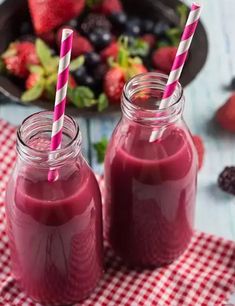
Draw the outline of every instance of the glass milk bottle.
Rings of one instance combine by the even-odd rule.
[[[135,77],[128,82],[124,89],[121,103],[122,117],[113,134],[107,150],[105,161],[105,182],[106,186],[105,205],[106,235],[114,251],[127,263],[131,265],[148,266],[160,266],[171,263],[185,251],[193,234],[197,179],[198,161],[191,135],[183,119],[184,97],[182,87],[178,84],[170,106],[164,109],[158,108],[167,80],[166,76],[156,73],[147,73]]]
[[[81,135],[77,125],[72,118],[65,116],[62,147],[52,154],[49,149],[52,123],[52,112],[40,112],[29,117],[23,122],[17,133],[17,160],[16,165],[7,187],[6,200],[7,231],[9,236],[11,253],[13,276],[28,296],[42,303],[56,305],[67,304],[82,300],[95,288],[102,275],[103,271],[102,220],[100,191],[94,175],[81,153]],[[53,182],[48,182],[48,171],[55,167],[59,177]]]

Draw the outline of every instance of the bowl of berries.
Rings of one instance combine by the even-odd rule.
[[[147,0],[143,1],[131,0],[59,0],[55,1],[51,0],[6,0],[0,6],[0,91],[14,101],[25,104],[35,103],[47,109],[52,109],[54,100],[59,59],[59,48],[62,30],[66,26],[74,30],[68,93],[68,111],[73,114],[92,115],[103,114],[120,110],[120,98],[123,87],[127,80],[137,74],[149,71],[158,71],[166,74],[170,72],[171,67],[188,13],[188,6],[177,0]],[[203,24],[199,24],[181,80],[184,86],[190,83],[204,66],[207,57],[208,45],[207,37]]]

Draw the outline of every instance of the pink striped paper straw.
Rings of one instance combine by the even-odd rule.
[[[55,151],[61,147],[62,138],[62,134],[66,101],[67,90],[69,77],[69,68],[71,56],[72,43],[73,39],[73,31],[70,29],[63,29],[62,34],[60,54],[60,59],[59,63],[57,84],[56,91],[54,110],[53,122],[51,140],[51,148],[50,146],[51,151]],[[50,170],[48,174],[48,181],[52,182],[57,178],[58,174],[57,170]]]
[[[190,46],[198,24],[201,12],[201,7],[199,4],[193,3],[191,7],[191,10],[184,29],[181,39],[173,65],[164,91],[163,97],[160,104],[159,109],[167,108],[170,104],[172,96],[173,95],[182,72],[188,53]],[[156,139],[157,131],[153,131],[150,137],[150,143]]]

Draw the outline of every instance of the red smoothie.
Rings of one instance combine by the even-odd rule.
[[[28,295],[40,301],[59,301],[63,303],[80,300],[86,297],[96,285],[102,274],[102,230],[100,196],[96,181],[90,169],[85,163],[82,169],[66,178],[49,184],[39,173],[35,173],[29,181],[23,177],[18,177],[14,196],[8,193],[8,200],[15,209],[8,211],[10,221],[8,229],[10,240],[11,252],[14,277],[18,280]]]
[[[18,157],[15,168],[8,184],[6,196],[6,205],[7,227],[11,252],[12,272],[14,277],[28,296],[45,305],[63,305],[77,302],[87,297],[96,286],[103,273],[103,249],[101,196],[96,178],[80,152],[81,141],[76,124],[72,119],[66,116],[65,121],[62,149],[53,156],[50,152],[50,136],[52,113],[42,112],[29,117],[23,124],[18,132],[17,141]],[[58,178],[52,182],[48,182],[48,171],[52,168],[51,164],[57,170]]]
[[[154,142],[149,142],[150,134],[150,129],[144,127],[137,123],[122,119],[113,136],[106,155],[105,168],[106,195],[105,199],[106,209],[106,220],[107,224],[106,231],[110,242],[115,252],[131,265],[160,266],[171,262],[184,252],[193,234],[193,230],[196,190],[197,162],[190,134],[186,131],[173,125],[165,129],[160,138]]]

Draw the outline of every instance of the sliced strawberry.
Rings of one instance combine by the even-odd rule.
[[[18,42],[12,43],[8,49],[2,56],[5,65],[7,70],[12,74],[18,77],[24,78],[28,76],[29,72],[28,67],[31,65],[35,65],[39,64],[39,60],[36,51],[34,43],[26,41],[22,41],[24,42]]]
[[[25,84],[26,89],[28,90],[35,86],[36,84],[40,79],[40,75],[39,75],[35,73],[31,73],[28,77]]]
[[[125,75],[124,71],[120,68],[118,67],[113,67],[115,68],[111,68],[106,74],[104,80],[104,91],[108,98],[111,103],[120,103],[121,94],[126,81],[125,79]]]
[[[167,74],[169,74],[171,70],[174,61],[175,55],[176,57],[177,48],[173,46],[169,46],[165,47],[162,47],[156,50],[153,54],[153,59],[152,57],[153,65],[155,68],[165,72]]]
[[[57,0],[56,2],[53,0],[28,0],[29,7],[34,27],[37,33],[40,34],[48,32],[57,27],[76,16],[79,16],[84,8],[85,4],[85,0]]]
[[[116,59],[118,54],[119,46],[117,42],[112,42],[110,45],[103,50],[102,49],[101,56],[102,60],[106,61],[109,60],[107,59],[111,57],[115,59]]]

